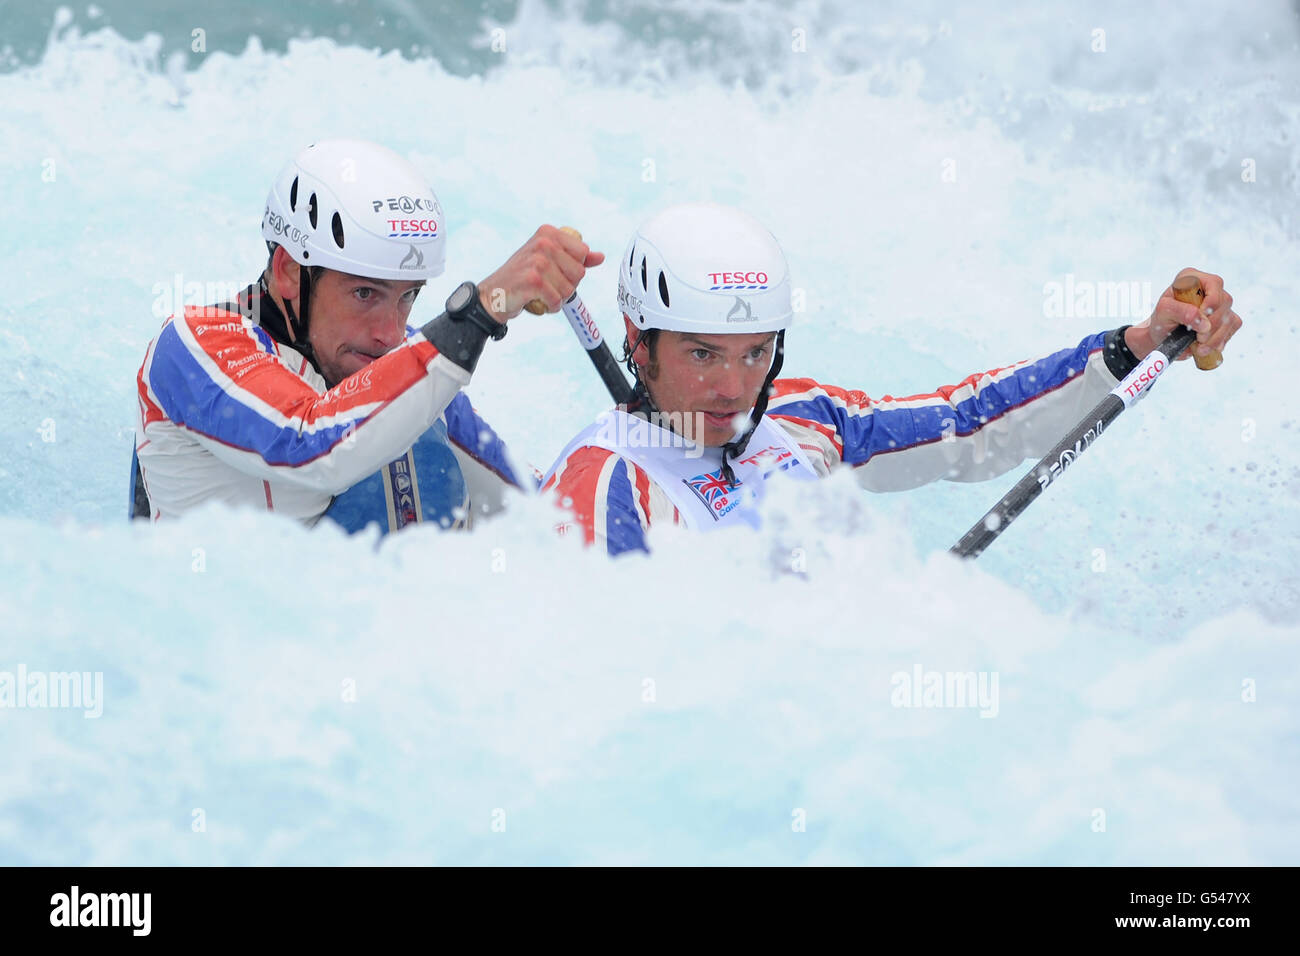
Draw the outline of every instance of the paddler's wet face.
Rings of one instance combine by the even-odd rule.
[[[321,270],[312,282],[309,315],[309,337],[318,362],[329,387],[333,387],[404,341],[409,312],[424,282],[402,282],[359,277],[331,270]],[[277,250],[272,265],[280,294],[297,307],[298,287],[298,265],[281,248]]]
[[[641,368],[641,377],[659,410],[670,415],[681,415],[692,438],[709,447],[723,446],[735,436],[737,425],[743,426],[757,400],[772,361],[776,334],[714,335],[661,331],[656,336],[653,348],[643,342],[634,352],[633,359]],[[625,315],[628,342],[636,342],[639,331]]]

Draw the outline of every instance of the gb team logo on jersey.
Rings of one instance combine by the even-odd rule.
[[[741,499],[735,493],[740,486],[739,483],[731,483],[726,480],[720,470],[681,480],[693,491],[708,508],[709,512],[716,522],[740,504]]]

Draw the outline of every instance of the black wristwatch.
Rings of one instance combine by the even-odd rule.
[[[466,281],[456,288],[446,300],[446,311],[449,318],[456,322],[467,321],[476,326],[494,340],[500,341],[507,334],[507,325],[494,319],[491,314],[482,304],[476,284],[470,281]]]

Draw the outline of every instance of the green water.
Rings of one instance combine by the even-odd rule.
[[[103,0],[95,4],[67,4],[52,0],[0,0],[0,71],[40,61],[60,8],[66,7],[72,16],[70,26],[85,34],[108,26],[127,39],[137,40],[152,32],[162,37],[161,57],[165,58],[176,51],[195,52],[196,30],[201,30],[206,52],[224,51],[235,55],[245,49],[250,36],[257,36],[266,49],[284,50],[292,38],[327,37],[343,43],[421,58],[435,57],[448,71],[460,75],[483,72],[490,63],[489,27],[511,22],[517,13],[518,0],[482,0],[476,3],[453,0],[307,0],[289,5],[270,5],[252,0],[234,0],[220,4],[170,3],[159,0]]]

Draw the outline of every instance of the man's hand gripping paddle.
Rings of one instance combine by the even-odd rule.
[[[625,406],[631,402],[633,394],[632,387],[628,384],[618,363],[601,334],[590,313],[575,291],[563,304],[561,309],[617,405]],[[546,305],[539,299],[534,299],[525,305],[525,309],[531,313],[540,315],[547,311]],[[581,235],[576,229],[566,226],[560,230],[580,239]]]
[[[1144,359],[1086,416],[950,549],[950,553],[967,558],[975,558],[1092,444],[1119,415],[1146,392],[1151,386],[1196,339],[1196,332],[1180,325]],[[1175,280],[1172,286],[1174,297],[1179,301],[1199,306],[1205,297],[1205,292],[1196,276],[1186,275]],[[1209,370],[1222,363],[1222,354],[1213,349],[1207,356],[1194,356],[1199,368]]]

